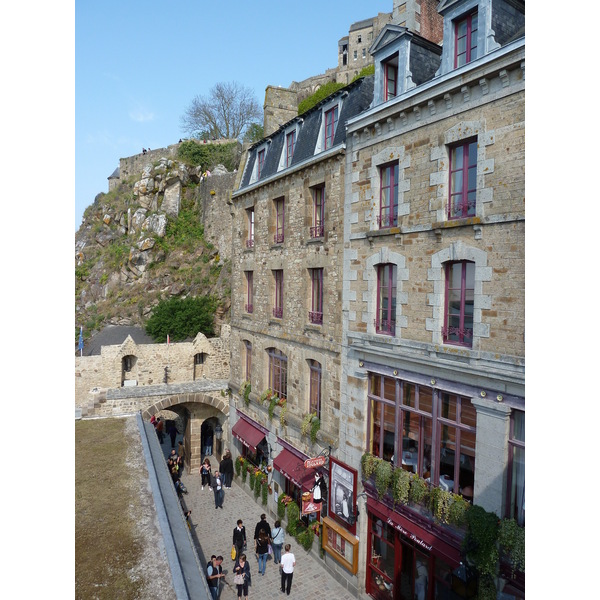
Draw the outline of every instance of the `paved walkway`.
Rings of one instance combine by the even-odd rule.
[[[238,519],[242,519],[246,528],[248,544],[247,555],[252,577],[252,584],[249,590],[248,600],[288,597],[280,591],[280,575],[278,565],[274,564],[272,559],[268,561],[265,575],[261,576],[258,572],[257,558],[253,551],[254,528],[265,508],[260,501],[256,503],[253,498],[237,485],[235,474],[231,489],[225,491],[224,509],[215,509],[213,491],[207,487],[202,492],[200,475],[191,475],[186,472],[181,478],[190,493],[184,497],[187,505],[192,511],[192,522],[203,554],[207,561],[212,554],[223,555],[223,572],[227,574],[220,595],[220,600],[237,600],[237,587],[233,584],[232,561],[230,556],[232,541],[232,533]],[[290,597],[305,600],[319,600],[326,598],[333,600],[355,600],[354,596],[344,588],[319,565],[317,560],[305,551],[295,539],[286,534],[286,543],[291,543],[296,560],[296,564]],[[214,455],[211,459],[213,473],[219,467]],[[165,440],[164,449],[166,453],[170,452],[170,441]],[[269,518],[269,523],[273,528],[273,521]]]

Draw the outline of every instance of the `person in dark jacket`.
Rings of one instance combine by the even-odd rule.
[[[219,465],[219,470],[223,476],[224,484],[225,489],[230,489],[233,477],[234,468],[231,454],[228,449],[224,455],[224,456]]]
[[[246,559],[246,555],[242,554],[236,562],[233,569],[234,574],[237,575],[239,574],[243,576],[243,584],[237,584],[237,594],[238,600],[241,600],[243,594],[244,598],[248,598],[248,588],[251,584],[251,577],[249,565]]]
[[[246,532],[242,519],[238,519],[237,526],[233,529],[233,533],[232,544],[236,550],[236,558],[238,558],[242,553],[247,542],[246,536]]]
[[[266,519],[266,514],[263,513],[255,528],[254,540],[255,546],[255,551],[258,556],[258,564],[259,572],[264,576],[266,568],[266,564],[268,557],[268,547],[272,540],[270,526]]]

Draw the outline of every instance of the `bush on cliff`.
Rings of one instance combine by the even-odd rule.
[[[160,301],[145,325],[146,333],[159,343],[165,343],[169,334],[171,341],[181,341],[187,338],[194,338],[199,331],[208,337],[214,335],[214,317],[218,302],[213,296],[201,296],[200,297],[174,298]]]
[[[222,164],[228,171],[232,171],[237,167],[239,162],[238,143],[234,142],[227,144],[198,143],[194,141],[189,140],[179,144],[178,151],[178,159],[185,163],[193,166],[197,166],[201,165],[203,170],[211,170],[218,164]]]

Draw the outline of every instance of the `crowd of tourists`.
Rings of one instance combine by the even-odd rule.
[[[295,556],[291,551],[291,544],[285,544],[285,533],[280,521],[276,520],[272,528],[263,512],[254,529],[253,545],[258,564],[258,572],[261,576],[265,575],[267,563],[270,557],[279,566],[281,581],[280,592],[290,595],[294,569],[296,564]],[[200,468],[201,490],[209,489],[213,491],[216,510],[222,509],[225,498],[225,490],[231,489],[234,469],[232,456],[229,450],[225,451],[217,469],[213,474],[210,459],[206,455]],[[247,600],[249,588],[252,584],[252,577],[249,563],[247,559],[247,539],[245,526],[241,517],[233,529],[231,553],[233,564],[234,585],[237,590],[237,598]],[[171,451],[167,459],[167,466],[180,502],[187,491],[181,479],[184,467],[184,444],[179,440],[177,450],[175,446],[175,437],[173,435]],[[218,600],[225,575],[222,568],[223,556],[213,554],[206,566],[206,578],[213,600]],[[165,424],[162,419],[153,417],[151,419],[161,445],[165,439]],[[182,508],[186,522],[191,530],[191,510],[187,510],[182,501]],[[176,431],[174,424],[169,432]]]

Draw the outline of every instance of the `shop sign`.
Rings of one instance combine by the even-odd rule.
[[[411,540],[426,550],[431,551],[433,546],[428,544],[424,541],[416,536],[415,534],[408,531],[398,523],[394,523],[388,516],[387,520],[387,524],[399,531],[403,535]]]
[[[321,505],[313,502],[313,496],[312,492],[305,492],[302,496],[302,514],[308,514],[317,512],[321,509]]]
[[[317,468],[324,466],[326,461],[326,457],[324,456],[316,456],[318,457],[308,459],[304,461],[304,466],[306,469]]]

